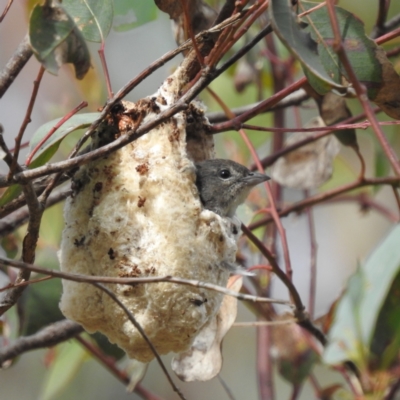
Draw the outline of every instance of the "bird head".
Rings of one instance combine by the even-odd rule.
[[[257,172],[253,172],[244,166],[233,161],[222,159],[213,159],[200,162],[195,164],[196,168],[196,185],[198,189],[200,198],[204,207],[224,217],[233,217],[238,206],[244,202],[250,191],[253,187],[260,183],[271,179],[266,175]]]

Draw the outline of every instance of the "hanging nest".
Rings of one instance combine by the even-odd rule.
[[[73,194],[67,200],[65,207],[65,228],[63,232],[60,259],[62,272],[111,277],[155,277],[172,276],[225,286],[230,273],[220,265],[235,262],[237,227],[232,221],[202,208],[195,182],[195,168],[193,162],[215,157],[212,137],[204,132],[207,122],[201,104],[191,103],[188,109],[175,115],[149,132],[116,152],[79,168],[73,178]],[[160,354],[187,351],[200,331],[209,325],[220,308],[223,295],[214,291],[166,282],[125,285],[119,284],[105,284],[132,313]],[[125,351],[130,357],[146,363],[155,356],[148,345],[121,308],[103,291],[91,285],[64,280],[60,308],[66,317],[79,323],[89,332],[100,331]],[[179,71],[172,77],[168,78],[155,95],[135,103],[123,102],[117,105],[100,126],[93,141],[93,147],[99,147],[154,117],[176,101],[179,86]]]

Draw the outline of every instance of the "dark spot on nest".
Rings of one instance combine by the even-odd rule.
[[[108,254],[110,259],[113,260],[116,258],[116,254],[112,248],[110,248],[107,254]]]
[[[146,201],[146,199],[144,196],[143,198],[140,196],[138,196],[138,200],[137,204],[139,208],[143,207]]]
[[[140,164],[135,168],[137,172],[141,175],[142,175],[148,172],[149,170],[149,165],[146,161],[146,163]]]
[[[152,97],[150,103],[150,107],[153,112],[156,113],[156,114],[160,112],[160,108],[156,102],[157,99],[154,97]]]
[[[232,224],[232,233],[236,235],[237,233],[238,235],[238,230],[236,226],[237,225]]]
[[[205,299],[200,300],[202,299],[190,299],[190,302],[196,306],[199,307],[203,305],[203,304],[207,302],[207,298],[203,298]]]
[[[80,239],[76,239],[74,240],[74,244],[76,247],[80,247],[83,246],[85,240],[85,236],[81,237]]]
[[[114,105],[111,110],[111,114],[118,115],[116,114],[121,114],[125,109],[125,108],[122,103],[118,103]]]
[[[100,192],[103,188],[103,183],[101,182],[96,182],[96,184],[94,186],[93,191],[96,192]]]
[[[152,267],[150,268],[146,268],[145,270],[145,274],[148,275],[154,275],[156,270],[154,269],[156,268]]]

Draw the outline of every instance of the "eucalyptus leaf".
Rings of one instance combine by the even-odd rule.
[[[301,29],[296,19],[296,15],[291,10],[288,0],[272,0],[269,7],[272,25],[275,32],[286,46],[296,57],[301,63],[305,73],[314,89],[320,94],[324,94],[333,89],[343,92],[347,89],[337,80],[332,79],[324,67],[320,59],[317,49],[317,43],[308,33]],[[315,79],[310,80],[310,76]]]
[[[75,23],[82,33],[86,40],[96,42],[103,42],[108,35],[112,25],[113,19],[113,0],[64,0],[62,4],[64,8],[73,19]]]
[[[363,22],[348,11],[336,6],[335,11],[337,17],[342,43],[354,71],[359,81],[367,87],[369,99],[375,97],[377,89],[382,81],[382,68],[380,63],[375,56],[375,51],[377,47],[373,40],[366,36]],[[309,33],[313,41],[317,43],[317,50],[321,62],[327,74],[332,77],[334,81],[338,83],[342,81],[343,77],[348,80],[347,74],[336,53],[332,47],[334,36],[328,12],[325,6],[306,15],[303,19],[308,25],[303,31]],[[304,1],[301,3],[306,11],[319,4],[317,3]]]
[[[48,5],[36,5],[33,10],[30,18],[29,29],[29,35],[31,46],[37,58],[48,71],[56,75],[62,64],[69,63],[73,63],[75,70],[75,74],[78,79],[82,79],[90,68],[90,56],[89,51],[82,35],[72,19],[58,2],[53,1]]]
[[[16,198],[22,193],[22,189],[21,185],[17,184],[14,184],[7,188],[0,198],[0,207],[4,206]]]
[[[353,70],[358,80],[366,87],[368,98],[376,103],[389,116],[396,119],[400,119],[400,78],[391,63],[386,56],[385,51],[366,35],[363,22],[348,11],[339,7],[335,7],[342,43]],[[321,63],[329,76],[337,83],[350,80],[345,70],[332,46],[334,36],[326,6],[318,9],[303,17],[308,26],[304,31],[310,34],[313,41],[317,42],[317,49]],[[301,1],[301,5],[306,11],[319,4],[314,2]],[[316,91],[319,83],[310,78],[310,83]]]
[[[37,161],[36,162],[35,166],[39,166],[44,164],[46,162],[53,156],[62,140],[69,134],[75,131],[89,127],[95,120],[99,118],[100,113],[84,113],[74,115],[69,119],[59,128],[53,133],[53,135],[44,142],[36,153],[34,160],[40,159],[38,158],[41,157],[39,165],[37,165]],[[29,151],[31,152],[46,136],[51,129],[53,129],[62,118],[59,118],[48,122],[41,126],[33,135],[29,145]],[[32,164],[30,166],[32,169]]]
[[[369,364],[374,357],[369,350],[372,346],[384,302],[391,294],[391,288],[398,275],[400,267],[400,225],[397,225],[385,239],[374,251],[367,261],[350,279],[346,291],[338,303],[333,324],[329,334],[330,340],[324,354],[324,361],[329,364],[338,364],[350,360],[362,368]],[[398,343],[398,333],[393,333],[393,342]],[[399,288],[394,288],[396,294]]]
[[[38,398],[41,400],[52,400],[60,397],[60,395],[71,382],[78,373],[83,363],[89,359],[89,356],[86,350],[79,344],[75,341],[69,341],[57,346],[57,352],[55,358],[50,366],[42,388]]]

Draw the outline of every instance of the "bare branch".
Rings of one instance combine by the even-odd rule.
[[[63,320],[54,323],[51,325],[44,328],[33,335],[19,338],[12,344],[0,349],[0,365],[6,361],[14,358],[26,352],[42,348],[54,346],[71,338],[79,334],[84,331],[82,327],[75,322],[68,320]]]
[[[4,68],[0,73],[0,98],[1,98],[18,75],[22,69],[29,60],[33,53],[30,43],[28,34],[27,34],[16,50],[12,57],[8,62]]]

